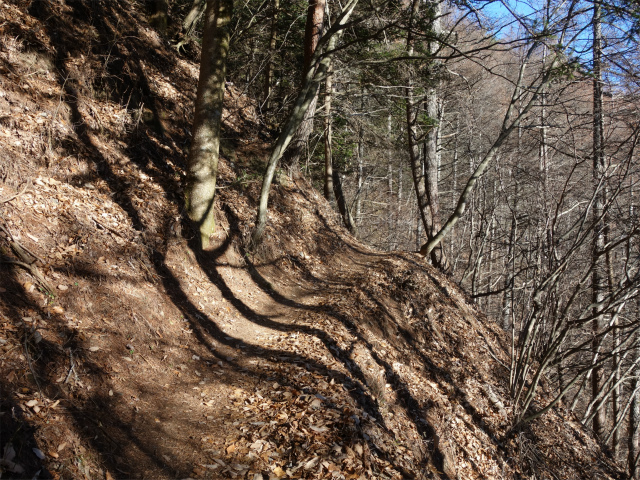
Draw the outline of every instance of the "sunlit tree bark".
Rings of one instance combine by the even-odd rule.
[[[200,244],[203,249],[209,247],[209,239],[215,229],[215,217],[214,204],[220,144],[220,134],[225,86],[226,61],[229,48],[229,36],[228,25],[231,19],[233,4],[233,0],[209,0],[205,14],[205,22],[199,79],[196,100],[192,143],[189,155],[187,169],[188,173],[186,193],[186,204],[189,217],[196,225],[200,235]]]

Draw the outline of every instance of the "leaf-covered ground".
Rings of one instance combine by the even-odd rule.
[[[383,254],[358,243],[342,229],[329,205],[304,181],[274,186],[266,244],[257,253],[244,250],[254,217],[260,166],[273,139],[263,134],[251,101],[230,85],[227,90],[224,155],[217,201],[218,230],[212,251],[196,254],[182,214],[182,190],[198,63],[180,56],[146,24],[143,8],[124,1],[57,0],[28,2],[0,0],[0,401],[0,478],[110,479],[123,478],[239,478],[253,480],[279,478],[382,479],[618,478],[619,474],[586,431],[560,407],[517,434],[508,434],[513,412],[507,393],[508,338],[468,302],[458,288],[412,253]]]

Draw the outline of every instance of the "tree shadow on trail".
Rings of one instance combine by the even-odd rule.
[[[367,390],[373,389],[368,379],[352,356],[354,343],[361,343],[369,352],[376,363],[384,369],[387,380],[392,386],[407,414],[422,438],[434,438],[433,426],[424,420],[423,415],[431,406],[420,404],[412,395],[408,387],[394,370],[391,364],[378,355],[369,341],[361,334],[358,326],[337,308],[328,305],[320,306],[302,304],[277,292],[249,259],[249,255],[243,255],[247,270],[255,284],[277,303],[295,310],[317,312],[331,317],[345,327],[357,339],[349,349],[341,348],[331,334],[320,328],[301,324],[280,322],[254,310],[236,296],[223,277],[218,271],[220,264],[219,260],[236,240],[240,244],[239,231],[239,220],[229,208],[224,208],[230,227],[230,232],[223,244],[212,251],[199,252],[196,240],[191,242],[191,246],[202,269],[228,302],[250,322],[276,331],[304,333],[320,340],[335,361],[343,365],[349,373],[348,377],[310,358],[299,355],[306,368],[320,373],[326,377],[340,382],[360,407],[372,417],[387,431],[378,401]],[[166,286],[173,293],[175,305],[190,305],[187,312],[193,327],[199,331],[199,339],[203,342],[207,342],[204,332],[222,343],[229,342],[228,338],[217,326],[191,305],[188,299],[178,287],[177,280],[164,268],[162,274]],[[260,349],[255,355],[266,357],[275,353],[281,358],[289,352]],[[429,454],[436,468],[442,469],[443,459],[439,451]],[[429,459],[426,455],[418,460],[426,464]],[[247,348],[246,352],[252,354],[251,349]],[[234,345],[238,345],[238,340],[234,340]]]

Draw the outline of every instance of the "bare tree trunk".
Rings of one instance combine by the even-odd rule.
[[[387,234],[388,250],[392,252],[396,248],[393,241],[394,231],[394,214],[395,210],[393,188],[393,179],[394,175],[392,161],[392,155],[389,149],[387,151]],[[387,135],[391,138],[391,114],[389,114],[387,120]]]
[[[425,178],[425,167],[422,161],[417,123],[419,103],[414,100],[413,85],[413,71],[409,75],[407,88],[405,89],[406,105],[407,139],[412,177],[416,195],[418,215],[425,227],[425,231],[429,231],[427,226],[431,224],[431,219],[427,217],[428,212],[427,207],[428,204]],[[418,13],[420,2],[417,0],[413,0],[411,4],[410,21],[408,29],[407,42],[407,50],[409,56],[413,56],[414,52],[412,29],[413,23]],[[421,242],[419,233],[421,229],[418,227],[416,231],[416,241]]]
[[[613,367],[615,372],[614,377],[615,386],[612,395],[612,416],[615,424],[618,421],[621,414],[621,401],[622,387],[620,383],[621,381],[621,375],[620,354],[618,353],[614,355],[613,362]],[[612,441],[612,449],[614,460],[617,461],[620,455],[620,432],[618,428],[613,432]],[[614,348],[617,348],[620,344],[620,334],[618,330],[614,331],[615,339],[615,343]]]
[[[325,154],[324,190],[324,196],[329,201],[334,188],[333,183],[333,173],[332,150],[332,132],[331,109],[332,91],[333,87],[332,82],[332,72],[331,65],[329,65],[325,86],[325,96],[324,100],[325,120],[324,138]]]
[[[430,88],[426,100],[426,113],[433,123],[425,138],[424,153],[424,158],[426,174],[425,179],[426,205],[429,211],[427,215],[429,222],[425,227],[428,242],[432,239],[441,228],[439,209],[439,189],[438,182],[441,157],[439,145],[441,110],[436,86]],[[431,251],[431,263],[443,271],[449,271],[449,262],[442,243]],[[439,35],[441,31],[441,23],[440,19],[441,11],[439,0],[434,0],[434,19],[432,23],[432,28],[435,35]],[[430,51],[435,52],[436,48],[432,44]]]
[[[512,212],[511,227],[509,237],[509,243],[507,249],[507,259],[505,281],[503,296],[502,320],[502,326],[505,331],[509,330],[512,326],[513,322],[514,281],[515,269],[515,242],[517,227],[516,211]],[[516,193],[515,198],[517,198],[517,186],[516,189]]]
[[[459,155],[459,118],[457,115],[456,120],[456,129],[454,139],[454,147],[452,171],[452,204],[455,200],[457,193],[457,179]],[[456,248],[456,237],[455,226],[451,232],[451,237],[449,257],[452,261],[451,266],[451,274],[454,276],[459,256],[455,254]]]
[[[363,163],[364,153],[364,127],[360,122],[358,133],[358,143],[356,155],[357,165],[357,188],[355,202],[355,219],[356,225],[360,224],[362,217],[361,206],[361,196],[364,186],[364,167]],[[362,103],[364,107],[364,94],[362,97]]]
[[[628,431],[627,435],[628,457],[628,466],[629,476],[632,480],[638,478],[638,459],[640,456],[640,434],[639,430],[640,424],[640,372],[636,372],[631,389],[632,394],[631,405],[629,410]],[[640,342],[636,342],[635,351],[636,357],[640,355]],[[637,309],[640,310],[640,300],[637,303]]]
[[[305,152],[309,137],[313,129],[313,121],[315,113],[317,101],[317,96],[315,96],[310,103],[298,128],[288,148],[283,155],[282,162],[283,166],[287,167],[292,177],[299,175],[299,166],[300,160]],[[311,59],[316,49],[323,30],[324,17],[326,0],[309,0],[309,4],[305,31],[304,64],[303,75],[306,75],[307,70],[311,67]]]
[[[427,115],[433,123],[427,127],[429,129],[422,142],[418,132],[418,125],[419,111],[422,105],[414,99],[412,74],[410,73],[406,90],[405,88],[407,133],[408,145],[412,175],[416,192],[418,208],[427,238],[428,243],[440,229],[438,194],[438,171],[440,162],[438,145],[439,131],[438,97],[435,86],[430,87],[425,103]],[[442,245],[438,244],[431,249],[428,256],[432,264],[444,271],[448,270],[448,262]],[[412,0],[407,39],[407,50],[409,57],[414,54],[412,26],[418,14],[420,1]],[[437,35],[440,31],[440,4],[438,0],[434,0],[432,4],[433,8],[432,29]],[[432,46],[430,50],[434,51],[436,47]]]
[[[182,31],[183,37],[175,47],[178,51],[186,44],[190,41],[194,34],[196,26],[203,14],[206,6],[206,0],[193,0],[192,5],[182,24]]]
[[[207,6],[203,39],[202,57],[196,100],[192,142],[188,162],[188,175],[186,193],[187,212],[190,218],[198,227],[202,249],[209,247],[209,238],[215,230],[215,214],[213,206],[215,194],[220,142],[220,134],[225,86],[226,61],[229,48],[229,32],[227,27],[231,19],[233,4],[233,0],[211,0]]]
[[[395,221],[394,225],[395,229],[395,243],[397,249],[400,245],[401,238],[400,235],[400,219],[402,215],[403,188],[403,172],[401,163],[398,167],[398,181],[397,198],[395,216]]]
[[[344,195],[341,178],[338,168],[334,165],[333,172],[333,184],[334,194],[336,198],[337,205],[345,226],[354,236],[357,234],[357,226],[352,216],[345,198]]]
[[[604,315],[600,313],[602,309],[600,305],[604,298],[607,278],[602,255],[605,246],[604,221],[605,192],[603,181],[605,167],[604,158],[603,112],[602,108],[603,100],[601,63],[602,61],[601,2],[597,0],[594,3],[593,26],[593,168],[593,184],[596,191],[593,211],[594,223],[593,264],[594,264],[592,280],[592,300],[595,306],[593,312],[596,317],[593,322],[594,341],[592,346],[594,359],[597,358],[600,342],[598,336],[605,323]],[[593,370],[591,377],[591,391],[593,399],[599,394],[602,387],[603,367],[598,367]],[[598,411],[593,420],[593,431],[600,439],[604,433],[606,418],[606,408]]]
[[[271,97],[274,72],[274,64],[273,57],[275,53],[277,37],[277,24],[280,5],[280,0],[273,0],[273,7],[271,15],[271,27],[269,45],[269,50],[268,52],[269,58],[266,64],[264,78],[265,80],[263,98],[263,105],[266,110],[269,110]]]

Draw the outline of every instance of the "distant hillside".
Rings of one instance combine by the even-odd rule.
[[[272,139],[261,127],[253,102],[230,85],[227,90],[224,155],[216,207],[218,230],[214,250],[196,254],[189,227],[183,220],[182,189],[198,66],[177,54],[147,23],[136,2],[105,0],[0,2],[0,240],[0,387],[0,470],[2,478],[106,479],[127,478],[240,478],[253,480],[283,478],[382,479],[623,478],[586,430],[560,407],[518,432],[509,432],[513,418],[508,392],[508,339],[500,329],[475,309],[453,283],[412,253],[383,254],[356,242],[342,227],[328,203],[304,181],[283,181],[273,189],[266,245],[253,254],[244,250],[255,214],[261,169]]]

